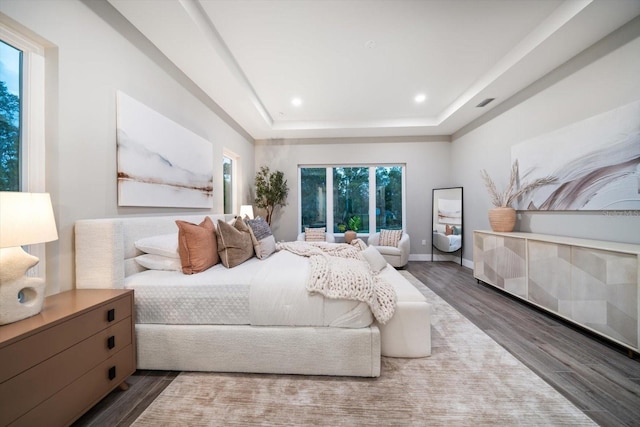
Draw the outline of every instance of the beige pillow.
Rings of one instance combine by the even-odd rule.
[[[389,230],[383,229],[380,231],[379,246],[385,246],[398,247],[399,241],[401,239],[403,231],[401,230]]]
[[[361,252],[367,262],[369,263],[374,273],[378,273],[388,265],[386,260],[375,247],[370,246]]]
[[[215,233],[215,226],[209,217],[205,217],[205,219],[198,225],[193,224],[185,221],[175,220],[179,230],[178,235],[178,250],[180,257],[183,274],[192,274],[201,272],[206,270],[219,262]]]
[[[253,257],[254,253],[254,249],[250,231],[248,227],[240,217],[234,221],[232,225],[222,220],[218,220],[217,237],[218,251],[222,264],[228,268],[232,268],[244,262]]]
[[[324,227],[320,227],[322,228],[305,228],[305,241],[310,242],[325,242],[326,240],[325,234],[326,228]]]

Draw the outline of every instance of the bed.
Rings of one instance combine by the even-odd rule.
[[[454,252],[460,249],[462,245],[462,235],[452,235],[454,234],[446,235],[445,233],[434,231],[432,236],[433,240],[433,246],[437,249],[442,252]]]
[[[302,285],[298,294],[286,290],[285,276],[293,285],[308,274],[307,259],[285,251],[279,251],[265,259],[252,258],[231,269],[218,264],[199,274],[185,275],[178,271],[149,269],[142,267],[136,258],[144,253],[135,246],[140,239],[176,233],[176,219],[198,224],[204,215],[128,217],[76,221],[76,288],[134,288],[136,316],[137,365],[139,369],[193,371],[239,372],[376,377],[380,375],[380,331],[369,306],[360,301],[325,298],[318,294],[310,295]],[[213,220],[231,221],[232,217],[221,215],[208,215]],[[394,270],[387,272],[392,280],[397,279]]]

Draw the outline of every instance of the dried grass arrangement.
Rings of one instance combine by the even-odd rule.
[[[512,203],[526,193],[538,188],[555,182],[558,178],[551,176],[547,176],[542,178],[538,178],[533,181],[526,183],[519,183],[519,167],[517,158],[512,165],[509,184],[503,192],[498,191],[494,182],[489,176],[485,169],[481,170],[481,174],[490,196],[492,204],[496,207],[512,207]]]

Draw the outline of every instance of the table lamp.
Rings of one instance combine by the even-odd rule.
[[[38,258],[24,251],[21,246],[52,241],[58,238],[51,201],[49,193],[0,192],[0,325],[11,323],[40,313],[44,301],[45,287],[44,279],[36,277],[30,277],[26,275],[27,270],[34,266],[39,262]]]
[[[254,217],[253,206],[251,205],[241,205],[240,211],[240,215],[238,215],[242,218],[248,217],[249,219],[253,219]]]

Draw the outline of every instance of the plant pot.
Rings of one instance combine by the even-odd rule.
[[[349,230],[344,233],[345,242],[349,244],[350,244],[352,240],[356,239],[357,235],[357,233],[356,232],[352,230]]]
[[[492,230],[498,232],[510,232],[514,230],[516,222],[516,209],[509,207],[498,207],[489,210],[489,220]]]

